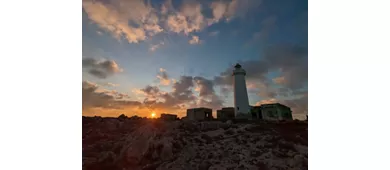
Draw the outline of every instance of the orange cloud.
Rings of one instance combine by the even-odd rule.
[[[278,77],[273,79],[272,79],[274,83],[279,84],[284,84],[286,82],[285,77]]]
[[[262,100],[260,101],[255,104],[257,106],[259,106],[263,104],[268,104],[275,103],[278,101],[274,98],[270,98],[272,99],[268,99]]]
[[[256,89],[256,84],[249,82],[247,84],[247,88],[250,89]]]
[[[193,39],[189,40],[189,44],[199,44],[202,42],[200,41],[198,36],[192,36],[192,38]]]
[[[191,3],[187,3],[183,4],[180,11],[173,14],[169,16],[166,22],[167,27],[168,26],[169,30],[177,33],[181,33],[182,32],[187,35],[192,32],[199,31],[205,27],[205,22],[206,24],[205,18],[202,13],[202,7],[200,3],[193,2]]]
[[[160,67],[160,71],[157,76],[157,77],[160,81],[160,84],[166,86],[170,85],[171,82],[165,69],[161,68]]]
[[[158,18],[154,12],[151,5],[145,4],[143,0],[120,1],[120,3],[116,4],[101,3],[101,2],[90,0],[83,0],[83,8],[88,15],[88,17],[103,29],[109,31],[113,36],[119,40],[120,40],[123,35],[127,39],[129,43],[138,43],[138,42],[146,39],[147,32],[149,35],[153,35],[163,31],[163,30],[158,24]],[[127,23],[132,22],[137,26],[131,26]]]
[[[160,43],[153,45],[149,48],[149,51],[153,51],[152,52],[156,51],[156,49],[162,46],[163,44],[164,46],[164,42],[160,42]]]

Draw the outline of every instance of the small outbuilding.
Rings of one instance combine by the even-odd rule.
[[[213,119],[212,114],[212,109],[207,108],[203,108],[203,107],[201,108],[197,108],[187,109],[187,113],[186,118],[187,116],[188,120],[211,120]]]
[[[273,120],[293,120],[292,113],[291,109],[288,107],[282,104],[278,103],[274,103],[270,104],[264,104],[260,106],[255,106],[251,108],[251,111],[252,119]]]
[[[235,118],[235,112],[234,107],[228,107],[224,108],[220,109],[222,110],[217,110],[217,119],[220,120],[231,120]]]
[[[163,120],[177,120],[177,115],[173,114],[168,114],[162,113],[164,114],[161,114],[160,118]]]

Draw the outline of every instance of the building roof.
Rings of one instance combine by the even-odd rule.
[[[259,106],[253,106],[253,108],[259,108],[268,107],[277,106],[286,108],[290,109],[291,108],[287,106],[279,103],[270,103],[268,104],[263,104]]]
[[[186,110],[198,110],[203,109],[207,110],[211,110],[213,109],[202,107],[198,107],[200,108],[191,108]]]
[[[162,113],[161,116],[178,116],[176,114],[172,114]]]

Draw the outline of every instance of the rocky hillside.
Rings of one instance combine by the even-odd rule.
[[[168,122],[159,120],[136,118],[117,118],[83,117],[83,134],[82,138],[83,170],[127,170],[156,169],[160,170],[169,169],[195,170],[200,169],[218,170],[239,169],[268,170],[291,169],[302,170],[307,169],[308,156],[307,145],[307,123],[298,121],[286,122],[242,122],[238,123],[213,121],[206,122],[172,121]]]

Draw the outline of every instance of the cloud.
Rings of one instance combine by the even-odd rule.
[[[299,98],[307,92],[308,65],[307,60],[307,47],[300,46],[292,44],[276,44],[265,48],[261,59],[257,60],[238,61],[247,72],[246,79],[248,85],[256,86],[252,90],[248,88],[248,92],[258,94],[264,101],[268,101],[274,98],[286,103],[288,106],[292,107],[294,113],[298,113],[307,112],[304,102],[305,98]],[[233,78],[231,74],[233,70],[233,64],[230,67],[213,78],[213,81],[216,85],[224,88],[232,86]],[[271,79],[267,75],[272,72],[279,72],[281,76]],[[281,100],[280,97],[288,98],[290,100]],[[281,87],[274,87],[275,83]],[[226,90],[225,92],[228,93],[233,91]],[[294,107],[289,106],[293,104]]]
[[[189,42],[189,44],[199,44],[202,42],[200,41],[198,36],[192,36],[192,38]]]
[[[85,13],[91,21],[120,41],[125,38],[129,43],[137,43],[148,39],[160,33],[169,33],[169,31],[177,33],[182,33],[187,36],[194,32],[198,32],[202,30],[206,27],[223,20],[229,21],[236,17],[244,17],[247,12],[259,6],[261,0],[240,0],[207,2],[201,1],[202,2],[187,0],[181,3],[178,10],[175,9],[171,0],[167,0],[163,3],[157,3],[152,6],[151,1],[141,0],[83,0],[83,9]],[[160,45],[157,44],[150,47],[150,51],[155,51]],[[211,9],[211,19],[203,14],[208,14]]]
[[[276,25],[277,17],[275,16],[269,16],[261,22],[261,30],[258,32],[254,33],[253,38],[255,41],[259,41],[264,42],[266,41],[270,33],[276,29]]]
[[[124,100],[129,98],[130,97],[126,94],[117,92],[118,91],[114,91],[103,89],[99,89],[99,86],[95,83],[94,83],[87,81],[83,81],[82,86],[82,109],[85,110],[92,108],[96,108],[117,109],[121,109],[125,107],[136,107],[141,105],[141,103],[137,101]]]
[[[308,114],[308,96],[307,91],[306,93],[302,95],[299,97],[293,99],[285,100],[280,103],[282,103],[292,108],[293,114],[304,114],[304,115]]]
[[[223,1],[218,1],[216,2],[212,2],[210,7],[212,10],[213,16],[213,18],[214,16],[213,21],[217,22],[225,16],[225,13],[227,13],[227,10],[230,3],[222,2]]]
[[[120,84],[116,84],[109,82],[105,82],[107,83],[99,83],[100,85],[108,87],[116,87],[120,86]]]
[[[157,44],[155,44],[150,46],[149,51],[150,51],[154,52],[155,50],[165,44],[163,43],[165,42],[161,42]]]
[[[212,10],[213,18],[208,21],[210,25],[214,23],[216,23],[224,19],[225,21],[229,21],[233,19],[235,17],[245,17],[247,12],[251,11],[256,8],[260,5],[262,1],[260,0],[233,0],[229,1],[216,1],[211,3],[210,7]]]
[[[192,32],[200,31],[201,30],[206,26],[206,22],[205,18],[202,13],[202,6],[201,4],[194,1],[186,3],[182,4],[180,11],[176,12],[173,14],[169,15],[166,24],[169,30],[178,33],[183,33],[187,35]]]
[[[307,47],[304,47],[291,44],[278,44],[267,47],[264,51],[262,60],[253,60],[243,61],[239,62],[246,71],[247,72],[246,79],[249,82],[259,82],[268,83],[267,74],[273,71],[279,71],[284,78],[285,86],[291,89],[298,89],[304,87],[307,83]],[[233,65],[232,65],[224,71],[220,73],[220,75],[214,77],[214,81],[219,85],[232,85],[233,79],[231,75],[233,69]]]
[[[107,77],[123,71],[123,69],[119,67],[119,66],[115,61],[111,60],[105,60],[99,61],[95,59],[91,58],[86,58],[82,60],[82,64],[83,68],[88,70],[88,74],[89,73],[94,76],[102,79],[107,78]]]
[[[219,33],[219,31],[212,31],[214,32],[210,32],[209,35],[212,36],[217,36]]]
[[[181,107],[182,104],[190,103],[196,99],[191,90],[193,86],[193,78],[189,76],[181,76],[179,80],[176,82],[172,84],[173,91],[169,92],[165,92],[160,89],[156,86],[146,86],[142,91],[146,93],[147,97],[145,98],[143,103],[146,107],[150,109],[177,111],[181,109],[186,109]],[[184,111],[182,110],[183,114],[185,110]]]
[[[160,71],[157,76],[157,77],[160,81],[160,84],[166,86],[170,85],[171,82],[165,69],[161,68],[160,67]]]
[[[274,83],[279,84],[284,84],[286,80],[285,79],[284,77],[277,77],[273,79],[272,79]]]
[[[216,94],[214,88],[215,86],[213,80],[210,80],[203,77],[198,76],[193,78],[196,85],[199,89],[199,99],[197,105],[203,107],[208,107],[213,109],[217,109],[222,107],[224,102],[221,98],[221,97]]]
[[[170,12],[175,12],[175,10],[172,3],[172,0],[166,0],[161,6],[161,14],[165,15],[169,13]]]
[[[139,90],[146,96],[146,99],[151,100],[155,100],[161,95],[160,90],[157,86],[154,86],[148,85],[144,88]]]
[[[199,96],[202,97],[207,97],[213,94],[214,94],[214,85],[212,81],[202,77],[194,77],[194,80],[196,84],[199,88]]]
[[[162,90],[158,87],[149,85],[144,88],[139,90],[141,92],[145,95],[143,102],[143,106],[148,108],[152,110],[162,110],[184,114],[187,108],[194,107],[207,107],[215,109],[220,109],[223,105],[224,101],[215,93],[213,81],[199,76],[195,77],[189,76],[181,76],[178,80],[172,83],[172,91],[168,92]],[[193,91],[194,88],[199,88],[198,94],[194,94]]]
[[[268,104],[277,103],[278,102],[277,99],[273,98],[269,99],[265,99],[260,101],[255,104],[257,106],[263,105],[264,104]]]
[[[114,0],[106,2],[101,2],[94,0],[83,0],[83,10],[88,14],[89,19],[96,23],[99,27],[109,32],[116,38],[120,40],[122,36],[127,39],[129,43],[138,43],[138,42],[146,39],[147,35],[151,36],[163,31],[163,30],[158,24],[159,21],[157,16],[150,4],[146,4],[144,0],[132,0],[128,1],[122,0]]]

